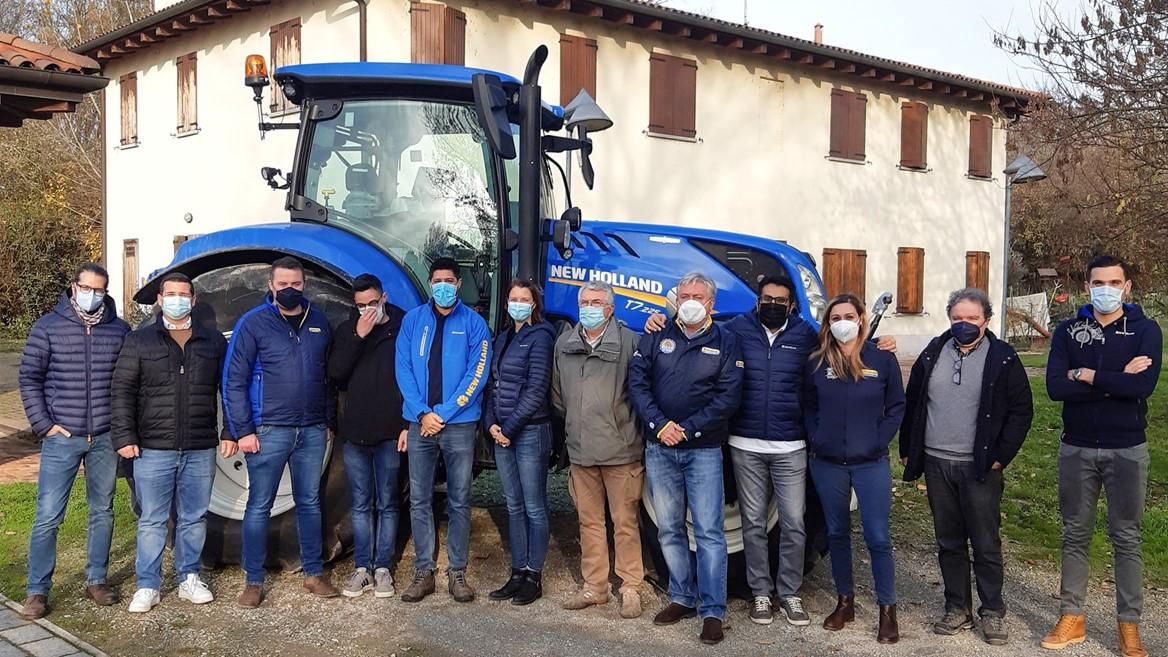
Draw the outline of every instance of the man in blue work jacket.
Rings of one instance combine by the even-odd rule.
[[[396,376],[403,400],[403,417],[409,421],[405,444],[398,447],[408,452],[412,531],[415,547],[415,576],[401,597],[404,602],[419,602],[435,590],[435,533],[433,513],[434,478],[439,455],[445,464],[449,526],[447,534],[448,590],[457,602],[472,602],[476,593],[466,580],[470,525],[469,503],[477,425],[481,415],[481,396],[487,380],[491,337],[484,319],[458,299],[461,280],[459,264],[450,258],[438,258],[431,263],[429,281],[433,300],[406,313],[396,343]]]
[[[715,282],[697,272],[685,275],[677,284],[678,318],[660,332],[643,335],[629,367],[628,392],[642,423],[646,445],[645,465],[651,500],[656,516],[660,544],[669,570],[670,604],[653,618],[656,625],[670,625],[699,614],[703,621],[700,641],[711,646],[722,641],[726,606],[727,550],[723,528],[724,514],[722,447],[729,435],[728,421],[739,405],[744,366],[734,334],[711,321],[716,291]],[[697,546],[696,575],[690,553],[686,525],[687,501]]]
[[[331,409],[325,371],[331,330],[325,315],[304,297],[305,276],[302,264],[293,257],[282,257],[272,264],[266,301],[239,318],[227,349],[222,384],[224,413],[229,430],[244,454],[250,483],[242,530],[242,562],[246,585],[238,600],[239,607],[254,608],[262,603],[270,512],[286,465],[290,469],[304,587],[318,597],[337,597],[338,591],[323,575],[322,524],[319,491],[327,442],[331,437],[327,426]]]

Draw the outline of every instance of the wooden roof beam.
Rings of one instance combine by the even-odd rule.
[[[717,31],[711,31],[703,36],[700,40],[704,43],[710,43],[717,44],[719,35]]]
[[[795,57],[795,61],[800,64],[810,65],[814,63],[814,56],[808,53],[804,53]]]
[[[907,77],[899,81],[900,86],[915,86],[916,82],[915,78],[911,77]]]
[[[836,69],[836,63],[834,59],[827,59],[819,64],[820,68],[831,69]]]
[[[122,47],[129,50],[134,50],[144,47],[136,41],[129,38],[127,38],[122,41]]]
[[[187,22],[180,19],[172,21],[169,28],[177,32],[182,32],[189,31],[197,29]]]
[[[664,23],[661,19],[652,19],[644,26],[646,30],[647,29],[653,31],[662,31]]]
[[[725,45],[728,47],[734,49],[744,49],[745,45],[744,39],[740,38],[735,38]]]
[[[776,51],[771,52],[779,58],[785,60],[789,60],[792,58],[791,51],[787,48],[781,48]]]
[[[879,75],[878,80],[881,82],[894,82],[896,78],[896,74],[889,72]]]
[[[154,37],[155,36],[161,39],[171,38],[178,35],[173,31],[164,27],[157,26],[153,28]]]
[[[877,78],[877,69],[873,67],[869,67],[860,73],[861,77],[870,78]]]
[[[229,17],[230,15],[225,9],[221,9],[211,5],[203,10],[202,15],[212,20],[217,20]]]
[[[921,81],[916,84],[916,88],[925,91],[929,91],[934,89],[934,83],[931,81]]]
[[[195,25],[208,25],[213,23],[213,20],[203,15],[196,13],[191,13],[187,18],[190,24]]]
[[[677,23],[667,23],[662,27],[662,32],[668,34],[685,38],[691,37],[692,29],[688,26]]]
[[[974,92],[969,95],[969,99],[976,101],[982,101],[986,99],[986,94],[981,92]]]
[[[243,3],[242,0],[228,0],[221,6],[226,10],[232,12],[241,12],[250,11],[251,7]]]
[[[112,56],[108,48],[100,48],[96,53],[96,59],[103,60],[112,59]]]
[[[604,14],[603,8],[599,6],[594,5],[587,8],[583,13],[587,16],[594,18],[602,18]]]
[[[841,73],[845,73],[850,74],[856,72],[857,68],[855,64],[847,63],[837,65],[837,71]]]
[[[754,46],[751,50],[751,54],[758,54],[765,55],[769,53],[769,45],[761,43]]]
[[[146,31],[142,31],[136,35],[138,40],[142,44],[147,44],[156,43],[161,41],[151,35]]]

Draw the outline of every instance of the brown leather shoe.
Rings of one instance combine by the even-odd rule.
[[[416,603],[421,601],[426,597],[435,592],[435,575],[434,571],[428,571],[424,572],[416,571],[411,583],[401,595],[401,601],[409,603]]]
[[[448,578],[448,591],[455,601],[461,603],[468,603],[474,600],[476,593],[474,589],[467,583],[465,570],[452,570],[447,572]]]
[[[583,587],[562,603],[562,608],[566,610],[581,610],[593,605],[605,605],[610,600],[609,592],[599,593],[594,592],[586,587]]]
[[[838,631],[843,629],[846,623],[854,621],[855,617],[854,602],[854,595],[845,596],[840,594],[837,599],[837,605],[834,611],[826,617],[822,624],[824,629],[831,631]]]
[[[247,584],[238,598],[237,603],[239,607],[246,608],[257,608],[261,605],[263,598],[263,584]]]
[[[878,642],[882,644],[895,644],[899,639],[899,635],[896,611],[896,604],[891,605],[879,605]]]
[[[1086,637],[1084,615],[1075,615],[1063,614],[1053,629],[1041,640],[1040,645],[1045,649],[1060,650],[1065,648],[1069,645],[1083,643]]]
[[[620,616],[625,619],[630,619],[639,618],[643,612],[641,597],[639,591],[630,589],[621,592],[621,599]]]
[[[723,622],[719,619],[711,617],[703,620],[702,630],[699,636],[700,641],[706,645],[715,645],[721,642],[724,638],[723,627]]]
[[[105,584],[88,585],[85,590],[85,596],[100,606],[110,606],[115,604],[120,600],[117,594]]]
[[[684,619],[693,618],[696,616],[696,609],[671,602],[668,606],[656,615],[653,620],[654,625],[662,626],[673,625]]]
[[[1136,623],[1124,622],[1118,622],[1118,629],[1120,652],[1123,657],[1148,657],[1148,653],[1142,645],[1139,633],[1139,625]]]
[[[44,617],[48,613],[47,600],[47,595],[28,595],[23,604],[19,615],[22,619],[29,620],[36,620]]]
[[[303,585],[306,590],[317,597],[326,598],[331,598],[339,596],[339,592],[332,583],[322,576],[311,576],[304,579]]]

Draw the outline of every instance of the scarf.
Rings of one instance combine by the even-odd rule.
[[[101,322],[105,308],[105,303],[100,304],[96,310],[91,313],[84,312],[74,298],[70,297],[70,303],[74,311],[81,320],[84,325],[88,328],[95,326]]]

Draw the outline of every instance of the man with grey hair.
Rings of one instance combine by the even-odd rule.
[[[727,551],[724,530],[724,501],[722,448],[729,436],[729,420],[739,406],[744,365],[734,333],[711,321],[717,288],[711,278],[696,272],[683,276],[677,286],[678,317],[663,330],[642,336],[629,368],[629,394],[641,420],[646,444],[646,473],[662,551],[668,566],[670,604],[653,618],[656,625],[670,625],[699,614],[703,624],[699,639],[708,646],[722,641],[726,607]],[[687,512],[691,515],[697,551],[696,562],[691,559],[686,523]]]
[[[1033,418],[1031,391],[1025,370],[1014,349],[987,329],[993,309],[984,291],[967,287],[952,293],[946,308],[952,326],[929,344],[912,367],[907,389],[907,406],[900,433],[900,456],[905,468],[903,479],[908,482],[925,474],[944,588],[945,605],[942,618],[932,626],[936,634],[951,635],[973,627],[969,547],[973,554],[973,571],[980,603],[979,622],[985,642],[1004,646],[1008,638],[1003,619],[1007,608],[1002,595],[1003,573],[1000,532],[1000,510],[1003,487],[1003,470],[1020,450]]]
[[[609,557],[606,530],[605,503],[606,499],[614,527],[615,571],[621,581],[621,617],[634,619],[643,613],[639,591],[644,577],[638,518],[638,507],[644,483],[643,445],[626,392],[628,366],[636,347],[636,335],[613,318],[614,294],[611,285],[600,281],[589,281],[579,291],[579,324],[559,337],[555,346],[551,397],[554,408],[565,418],[566,445],[571,466],[569,473],[569,491],[578,510],[583,586],[562,605],[574,611],[609,601]]]

